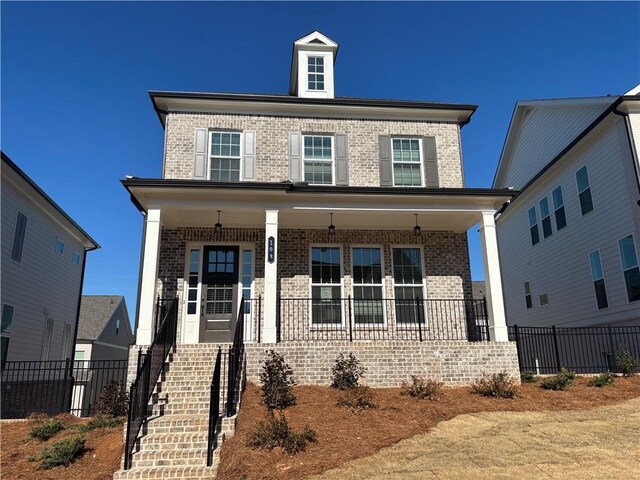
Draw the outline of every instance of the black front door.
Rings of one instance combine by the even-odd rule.
[[[200,343],[219,343],[232,341],[238,314],[238,264],[239,248],[231,246],[212,246],[204,248],[204,253],[202,285],[202,295],[200,331]]]

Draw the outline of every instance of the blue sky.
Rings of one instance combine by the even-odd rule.
[[[462,135],[467,187],[490,187],[514,105],[517,100],[622,94],[640,82],[640,4],[636,2],[448,3],[300,3],[72,2],[68,3],[1,2],[1,148],[40,185],[103,246],[88,256],[84,294],[126,294],[130,315],[134,316],[142,219],[119,182],[126,175],[160,177],[163,132],[146,92],[152,90],[275,93],[287,93],[292,42],[316,28],[341,44],[336,66],[336,95],[343,96],[422,100],[478,104],[479,108]],[[469,233],[473,279],[483,279],[479,239],[475,232]]]

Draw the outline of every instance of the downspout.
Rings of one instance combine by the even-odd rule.
[[[624,117],[625,126],[627,133],[627,139],[629,143],[629,147],[631,154],[632,159],[639,193],[640,195],[640,173],[638,169],[639,161],[638,153],[632,140],[632,131],[629,118],[629,113],[618,110],[619,102],[617,102],[612,110],[614,114]],[[637,202],[638,206],[640,206],[640,198]]]

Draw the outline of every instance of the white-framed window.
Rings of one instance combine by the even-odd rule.
[[[71,325],[65,322],[63,330],[62,346],[60,359],[61,358],[62,360],[66,359],[69,352],[69,347],[71,332]]]
[[[556,230],[558,231],[565,227],[567,224],[565,211],[562,191],[562,187],[558,186],[552,193],[554,212],[555,219],[556,223]]]
[[[524,284],[525,304],[527,309],[531,309],[533,305],[532,304],[532,297],[531,293],[530,282],[525,280]]]
[[[543,233],[543,237],[547,238],[552,235],[552,227],[549,206],[547,197],[546,196],[539,202],[541,219]]]
[[[210,180],[230,182],[240,181],[241,163],[241,139],[242,135],[240,132],[210,131],[209,172]]]
[[[340,246],[311,246],[311,325],[338,325],[342,324],[342,254]]]
[[[423,172],[421,140],[418,138],[407,138],[402,137],[391,139],[392,146],[393,178],[393,182],[394,186],[423,186]]]
[[[116,319],[116,326],[115,335],[117,336],[119,335],[120,323],[120,319]]]
[[[581,214],[584,215],[594,209],[591,192],[590,183],[586,164],[576,172],[577,191],[578,191]]]
[[[608,308],[608,301],[602,265],[600,251],[596,250],[589,254],[589,260],[596,299],[598,310]]]
[[[64,242],[59,239],[56,239],[56,251],[59,255],[63,255],[64,251]]]
[[[640,300],[640,269],[633,235],[629,235],[619,240],[619,249],[628,301],[632,302]]]
[[[50,352],[52,339],[53,329],[53,319],[47,317],[46,320],[43,338],[42,355],[41,359],[45,361],[49,359]]]
[[[72,259],[72,264],[78,266],[80,262],[80,255],[78,252],[74,251],[73,250]]]
[[[384,276],[383,271],[382,248],[373,246],[352,247],[351,256],[352,264],[354,324],[368,324],[383,325],[385,320],[384,309],[384,291],[383,282]]]
[[[540,293],[539,298],[540,306],[547,306],[549,302],[548,295],[546,292],[541,294]]]
[[[424,299],[424,277],[421,247],[392,247],[392,259],[395,311],[396,325],[409,324],[426,323]]]
[[[74,353],[74,368],[77,369],[84,368],[85,351],[81,350],[76,350]]]
[[[1,321],[1,346],[0,344],[1,352],[1,366],[4,367],[6,361],[8,349],[11,333],[11,329],[14,316],[14,306],[7,304],[2,304]]]
[[[191,248],[189,254],[189,266],[187,286],[187,315],[193,315],[197,313],[198,301],[199,280],[200,258],[200,248]]]
[[[17,213],[16,225],[14,235],[13,244],[12,248],[11,259],[17,262],[21,262],[23,249],[27,223],[27,217],[21,212]]]
[[[536,245],[540,240],[538,227],[536,210],[535,205],[528,210],[528,214],[530,229],[530,236],[532,245]]]
[[[329,135],[303,135],[303,150],[304,180],[310,184],[327,185],[333,185],[334,181],[334,146],[333,148],[334,137]]]
[[[325,73],[324,56],[308,56],[307,66],[308,82],[308,90],[317,91],[325,91]]]

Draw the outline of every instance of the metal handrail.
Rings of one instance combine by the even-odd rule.
[[[218,425],[218,421],[220,413],[220,391],[221,369],[221,361],[222,351],[220,346],[217,353],[214,370],[210,387],[209,425],[208,430],[207,465],[208,467],[212,465],[213,459],[213,452],[217,446]]]

